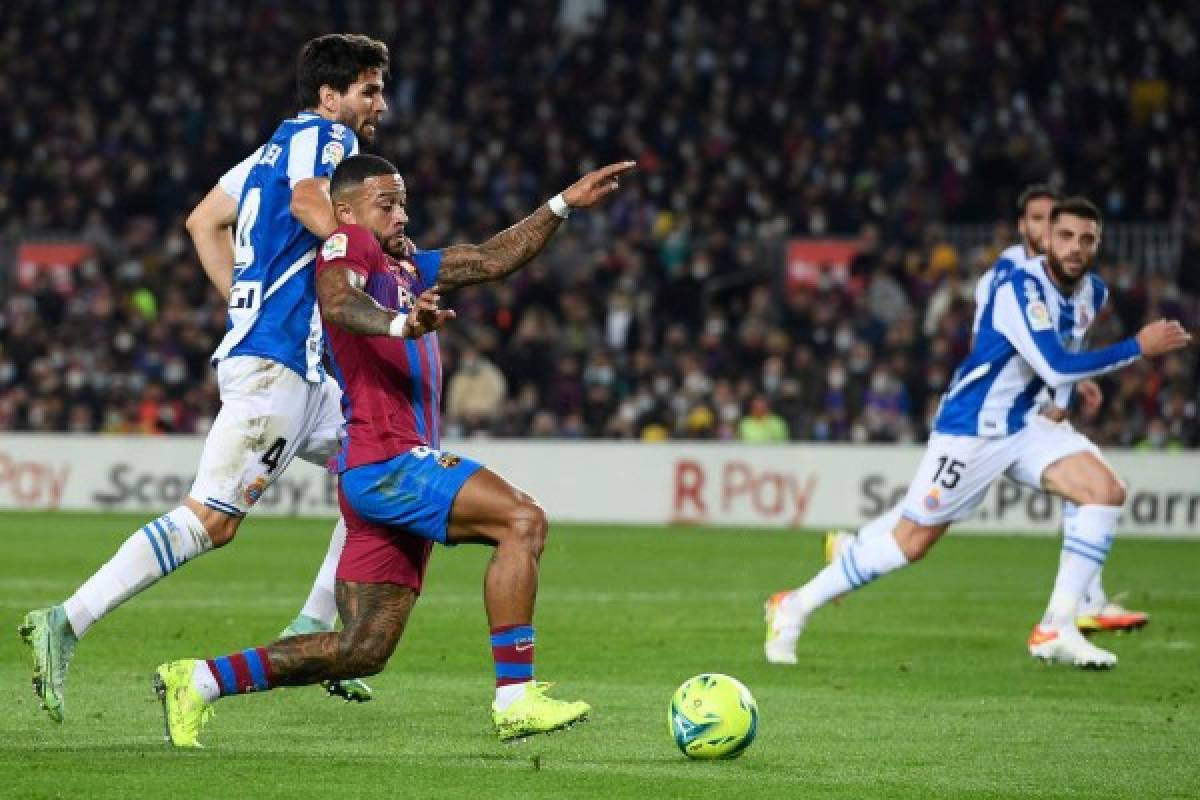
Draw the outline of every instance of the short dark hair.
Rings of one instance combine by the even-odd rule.
[[[386,77],[389,63],[388,47],[382,42],[360,34],[342,34],[334,33],[321,36],[308,41],[300,51],[297,64],[297,97],[302,108],[312,108],[318,105],[320,88],[326,84],[340,92],[345,92],[365,69],[382,68]]]
[[[1048,183],[1035,183],[1027,186],[1022,190],[1017,200],[1017,207],[1019,218],[1024,216],[1030,203],[1037,199],[1049,199],[1056,203],[1062,200],[1062,194]]]
[[[1095,221],[1099,227],[1103,225],[1102,213],[1096,205],[1086,198],[1081,196],[1067,197],[1056,204],[1050,214],[1050,222],[1055,222],[1063,213]]]
[[[388,160],[377,155],[365,154],[359,154],[344,159],[336,168],[331,178],[330,189],[331,197],[336,198],[341,194],[356,188],[369,178],[377,176],[398,174],[399,170]]]

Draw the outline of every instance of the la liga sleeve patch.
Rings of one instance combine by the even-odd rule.
[[[329,141],[325,145],[322,151],[321,163],[331,165],[335,167],[343,160],[345,153],[345,149],[343,143],[336,141]]]
[[[1039,300],[1028,303],[1026,310],[1026,314],[1031,330],[1038,332],[1050,330],[1052,327],[1052,323],[1049,311],[1045,304]]]
[[[345,258],[347,254],[349,241],[346,233],[342,232],[337,232],[330,236],[325,242],[322,247],[321,255],[324,261],[331,261],[337,259]]]

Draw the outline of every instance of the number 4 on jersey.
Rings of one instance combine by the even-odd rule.
[[[241,200],[235,234],[235,270],[243,269],[254,261],[254,250],[251,238],[251,232],[256,221],[261,199],[261,188],[253,188],[245,192]]]
[[[281,437],[276,439],[273,443],[262,456],[260,460],[262,464],[266,465],[268,469],[268,473],[275,471],[278,467],[286,445],[286,439]]]

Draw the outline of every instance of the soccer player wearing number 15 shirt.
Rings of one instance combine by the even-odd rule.
[[[242,519],[296,455],[323,465],[339,446],[343,427],[338,386],[321,368],[322,336],[313,278],[318,246],[337,226],[329,201],[328,182],[339,162],[357,152],[359,136],[370,142],[386,105],[381,94],[389,55],[385,44],[361,35],[332,34],[309,41],[300,52],[296,83],[303,112],[281,124],[267,143],[223,177],[188,221],[204,269],[229,301],[228,332],[213,356],[222,404],[206,439],[194,485],[184,503],[133,532],[110,560],[62,604],[30,612],[19,630],[34,659],[34,687],[51,718],[63,721],[65,676],[78,639],[99,619],[191,560],[233,540]],[[288,633],[332,628],[334,567],[345,533],[340,522],[331,543],[332,563],[321,569],[313,596]],[[329,686],[330,690],[349,695],[345,687]],[[232,241],[228,228],[237,220]],[[311,611],[314,602],[327,610]]]
[[[1086,641],[1076,626],[1076,613],[1081,597],[1108,555],[1124,501],[1124,488],[1090,441],[1068,426],[1060,426],[1037,412],[1034,402],[1044,387],[1056,388],[1122,368],[1139,358],[1162,355],[1186,346],[1192,339],[1177,322],[1161,320],[1146,325],[1136,336],[1093,352],[1071,352],[1063,342],[1082,339],[1106,291],[1099,278],[1088,273],[1101,243],[1101,214],[1087,199],[1072,198],[1056,204],[1050,214],[1046,255],[993,281],[988,292],[973,347],[943,397],[925,454],[901,506],[901,515],[890,534],[854,538],[826,568],[797,590],[776,593],[767,602],[766,659],[773,663],[796,663],[796,643],[811,613],[828,602],[923,557],[953,522],[966,518],[979,504],[991,484],[1003,474],[1029,486],[1043,489],[1077,505],[1074,524],[1065,539],[1057,577],[1045,615],[1029,637],[1029,651],[1035,658],[1087,668],[1111,668],[1117,656]]]

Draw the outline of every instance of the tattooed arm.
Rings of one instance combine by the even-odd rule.
[[[330,268],[321,270],[317,275],[316,286],[319,303],[323,319],[354,334],[369,335],[388,335],[391,323],[399,312],[386,309],[364,291],[365,280],[360,274],[349,269]]]
[[[439,285],[449,289],[467,285],[499,280],[516,271],[540,252],[564,220],[549,209],[549,205],[544,205],[524,220],[495,235],[481,245],[455,245],[444,249],[438,276]]]
[[[540,252],[565,218],[566,212],[560,217],[547,203],[518,223],[478,245],[456,245],[444,249],[438,276],[438,285],[446,289],[502,279],[520,268]],[[617,163],[589,173],[559,195],[568,209],[590,207],[618,189],[618,177],[634,169],[635,161]]]
[[[323,319],[354,334],[363,335],[397,335],[390,329],[399,312],[385,308],[364,291],[365,281],[361,274],[349,269],[335,268],[321,269],[316,278],[317,295]],[[454,312],[438,308],[440,297],[436,285],[422,293],[417,299],[416,304],[405,320],[402,335],[406,338],[417,338],[438,329],[455,316]]]

